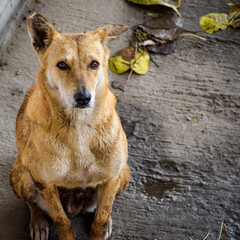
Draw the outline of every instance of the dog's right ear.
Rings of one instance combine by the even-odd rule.
[[[48,20],[41,15],[37,13],[34,13],[33,15],[28,18],[28,30],[32,44],[33,48],[34,48],[38,55],[44,54],[46,50],[51,43],[54,33],[56,32],[53,27],[48,21]]]

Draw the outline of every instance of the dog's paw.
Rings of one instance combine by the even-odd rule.
[[[105,236],[105,240],[109,239],[111,237],[112,229],[112,219],[110,215],[110,217],[108,227],[107,232]]]
[[[49,232],[49,225],[47,220],[44,215],[37,215],[39,216],[32,217],[30,224],[30,232],[31,240],[48,240]]]

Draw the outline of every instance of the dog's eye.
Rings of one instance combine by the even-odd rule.
[[[68,70],[69,68],[69,66],[65,63],[61,61],[62,62],[60,62],[56,65],[59,69],[64,70]]]
[[[99,67],[99,63],[96,61],[92,61],[90,64],[90,68],[93,69],[97,69]]]

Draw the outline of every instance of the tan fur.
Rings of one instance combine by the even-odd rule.
[[[48,224],[42,211],[47,211],[51,217],[61,240],[74,240],[75,236],[68,218],[61,203],[58,188],[71,189],[79,189],[83,190],[91,188],[97,190],[97,206],[94,221],[91,228],[90,239],[106,239],[110,228],[112,204],[116,195],[121,193],[128,183],[130,178],[130,172],[127,162],[127,141],[115,108],[116,99],[109,89],[107,71],[109,51],[106,46],[107,38],[121,33],[126,30],[126,26],[116,25],[108,25],[95,31],[82,34],[61,34],[55,31],[50,23],[39,14],[33,14],[28,20],[28,28],[31,40],[40,62],[40,69],[37,75],[37,81],[27,93],[18,114],[16,125],[16,141],[19,154],[13,166],[10,178],[12,186],[16,194],[27,202],[31,213],[30,233],[32,239],[48,240]],[[82,109],[74,107],[74,93],[83,86],[93,95],[89,107]],[[55,65],[63,60],[71,69],[65,71],[60,69]],[[94,60],[100,64],[98,69],[90,69],[89,64]],[[81,209],[87,206],[86,202],[72,209]],[[75,190],[70,194],[76,194]]]

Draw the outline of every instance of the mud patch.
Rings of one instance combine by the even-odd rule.
[[[17,95],[15,96],[19,96],[23,95],[24,92],[18,88],[11,88],[10,90],[10,94],[13,96]]]
[[[135,129],[136,123],[139,121],[134,121],[130,119],[126,118],[120,116],[120,119],[125,133],[127,137],[127,138],[131,136],[133,133]]]
[[[3,67],[8,65],[8,62],[5,60],[0,59],[0,67]]]
[[[141,186],[139,187],[139,191],[145,195],[149,197],[151,197],[156,198],[160,200],[165,198],[172,192],[178,192],[182,191],[182,188],[175,182],[171,180],[156,179],[150,178],[152,177],[147,177],[147,178],[143,180]]]
[[[112,88],[117,89],[123,91],[124,87],[123,84],[120,83],[116,81],[113,81],[111,84]]]

